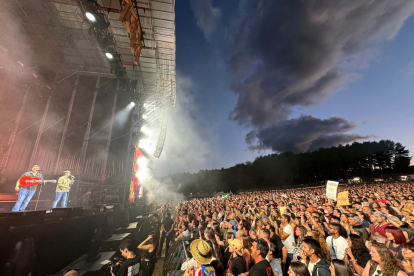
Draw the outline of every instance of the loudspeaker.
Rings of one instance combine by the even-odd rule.
[[[114,222],[113,213],[111,212],[112,213],[108,213],[106,216],[103,228],[103,239],[107,239],[111,237],[113,232],[113,226]]]
[[[103,212],[104,212],[105,208],[105,206],[103,205],[99,205],[95,206],[86,208],[83,209],[83,214],[84,216],[97,214]]]

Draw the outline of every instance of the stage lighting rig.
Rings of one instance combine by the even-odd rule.
[[[110,72],[116,76],[120,78],[124,78],[128,75],[126,69],[123,65],[123,61],[121,55],[117,51],[115,39],[110,32],[109,28],[110,24],[108,19],[104,13],[99,9],[99,6],[96,0],[77,0],[79,7],[86,19],[85,21],[88,22],[90,26],[88,32],[90,35],[94,35],[103,52],[109,61],[110,67]]]

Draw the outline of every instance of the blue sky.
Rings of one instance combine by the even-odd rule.
[[[355,11],[366,14],[345,24],[334,22],[329,15],[341,16],[348,2],[331,4],[315,8],[294,6],[285,8],[283,1],[275,1],[269,6],[268,1],[257,1],[254,6],[248,7],[253,2],[239,1],[181,0],[176,2],[176,26],[177,90],[178,104],[172,114],[163,156],[159,162],[161,174],[227,167],[247,161],[253,161],[257,156],[292,147],[292,151],[302,151],[331,138],[330,146],[334,144],[333,136],[348,142],[356,141],[389,139],[401,143],[414,153],[413,107],[414,99],[413,87],[414,81],[414,16],[414,5],[409,1],[390,4],[386,1],[378,1],[375,7],[356,6]],[[330,42],[337,50],[328,51],[336,60],[317,58],[308,63],[306,55],[295,54],[291,59],[300,65],[291,69],[291,60],[283,63],[276,54],[290,56],[286,51],[298,52],[302,44],[288,45],[292,42],[313,40],[306,34],[314,30],[297,31],[307,22],[301,22],[286,34],[294,39],[281,42],[275,56],[270,55],[269,60],[274,58],[275,62],[268,61],[264,53],[273,53],[273,43],[280,40],[281,31],[273,36],[273,29],[256,35],[257,31],[267,26],[296,25],[295,12],[301,9],[313,20],[327,21],[333,28],[317,26],[316,32],[322,32],[317,43],[325,43],[338,33],[349,32],[343,43]],[[316,89],[301,91],[293,100],[287,96],[280,102],[276,102],[274,96],[281,89],[289,88],[301,82],[302,78],[292,83],[287,81],[298,76],[308,76],[319,69],[324,74],[339,70],[342,79],[315,92]],[[332,123],[331,116],[336,117],[345,127],[318,133],[310,131],[305,148],[282,140],[293,136],[302,146],[301,134],[291,133],[287,136],[271,133],[296,124],[298,120],[306,119],[309,124],[327,125]],[[239,114],[241,119],[230,120],[229,116],[236,106],[241,95],[250,95],[250,100],[255,97],[256,90],[264,89],[258,98],[264,103],[255,106],[248,101],[240,104]],[[266,15],[266,9],[273,9],[282,12],[275,23],[271,15]],[[248,73],[241,73],[234,69],[234,60],[241,56],[241,68]],[[261,80],[260,85],[249,90],[244,88],[254,83],[252,75]],[[366,37],[366,41],[355,47],[349,41]],[[255,142],[247,143],[245,137],[250,132]],[[350,31],[347,26],[355,22],[359,28]],[[166,161],[172,158],[180,161],[178,166]],[[309,55],[319,54],[309,45]],[[265,112],[267,103],[273,101],[274,105]],[[386,23],[370,22],[379,18]],[[261,69],[268,79],[261,79]],[[185,81],[184,88],[180,87],[180,79]],[[269,84],[272,78],[280,80]],[[384,20],[384,10],[389,14]],[[314,96],[308,99],[305,93]],[[349,21],[352,14],[344,18]],[[256,28],[256,33],[248,32]],[[235,77],[244,80],[239,82]]]

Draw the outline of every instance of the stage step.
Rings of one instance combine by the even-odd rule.
[[[107,251],[118,250],[119,245],[120,245],[123,240],[130,239],[131,234],[129,233],[121,233],[117,234],[114,234],[109,238],[102,241],[102,244],[101,251]]]

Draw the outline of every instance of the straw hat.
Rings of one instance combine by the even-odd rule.
[[[213,256],[211,248],[208,244],[208,243],[200,239],[196,239],[191,243],[190,247],[191,255],[192,253],[194,259],[198,262],[205,265],[209,264],[212,260]]]
[[[234,240],[229,240],[229,244],[237,254],[237,255],[241,256],[243,255],[242,248],[243,247],[241,243],[238,239],[232,239]]]
[[[407,212],[411,214],[413,211],[412,209],[408,207],[405,207],[401,210]]]

